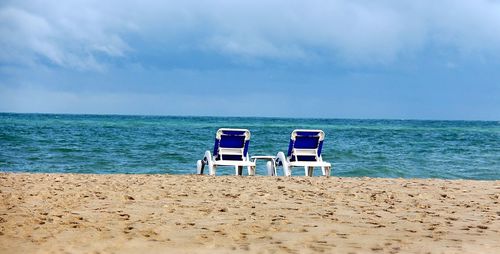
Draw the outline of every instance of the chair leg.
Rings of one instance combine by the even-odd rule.
[[[253,166],[248,166],[247,169],[248,171],[248,175],[251,176],[255,176],[255,167]]]
[[[216,170],[216,166],[214,164],[210,151],[206,151],[204,156],[203,163],[208,165],[209,170],[209,174],[211,175],[215,175]]]
[[[291,168],[292,167],[283,165],[283,169],[285,176],[286,176],[290,177],[292,172],[291,173]]]
[[[288,162],[286,157],[283,152],[279,152],[276,157],[277,157],[277,161],[282,165],[285,177],[286,176],[291,176],[291,167]]]
[[[205,164],[204,163],[202,160],[198,160],[197,163],[197,174],[202,175],[203,173]]]
[[[276,176],[275,167],[271,161],[268,161],[266,164],[267,172],[268,176],[275,176],[275,174]]]
[[[305,175],[308,176],[312,176],[313,174],[313,169],[315,168],[307,166],[306,166],[304,167],[305,169]]]
[[[235,166],[236,175],[237,175],[241,176],[242,174],[243,166]]]
[[[323,176],[328,176],[326,177],[330,176],[331,172],[331,167],[322,167],[322,170]]]
[[[209,166],[210,175],[214,176],[216,173],[216,166],[212,164],[209,163],[208,167]]]

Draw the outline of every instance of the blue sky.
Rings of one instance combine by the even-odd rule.
[[[307,117],[346,118],[442,119],[500,120],[500,0],[457,1],[291,1],[1,1],[0,6],[0,112],[15,112],[182,115]]]

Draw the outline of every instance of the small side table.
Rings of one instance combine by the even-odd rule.
[[[264,156],[251,156],[251,160],[256,163],[258,159],[259,160],[263,160],[267,161],[266,165],[267,169],[267,172],[269,176],[276,176],[277,174],[276,159],[278,158],[275,156],[268,156],[262,155]]]

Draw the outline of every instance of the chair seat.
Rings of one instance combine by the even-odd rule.
[[[214,161],[214,165],[219,166],[255,166],[255,163],[251,161],[239,161],[221,160],[216,160],[218,161]]]
[[[317,153],[318,155],[317,149],[302,149],[294,148],[293,150],[293,154],[297,156],[317,156]]]
[[[238,155],[242,156],[244,151],[243,152],[243,148],[224,148],[220,147],[219,150],[219,154],[222,155]]]
[[[314,167],[331,167],[331,163],[326,162],[312,161],[294,161],[289,163],[289,165],[293,167]]]

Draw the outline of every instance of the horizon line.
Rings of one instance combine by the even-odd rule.
[[[398,121],[452,121],[475,122],[499,122],[500,120],[492,120],[476,119],[472,120],[458,119],[426,119],[410,118],[406,119],[400,118],[351,118],[329,117],[304,117],[300,116],[296,117],[274,116],[245,116],[223,115],[216,116],[212,115],[183,115],[161,114],[142,114],[126,113],[128,114],[120,113],[71,113],[67,112],[63,113],[47,112],[12,112],[0,111],[0,114],[21,114],[44,115],[61,115],[102,116],[133,116],[140,117],[138,116],[157,117],[201,117],[224,118],[258,118],[281,119],[299,119],[322,120],[377,120],[381,121],[385,120]]]

